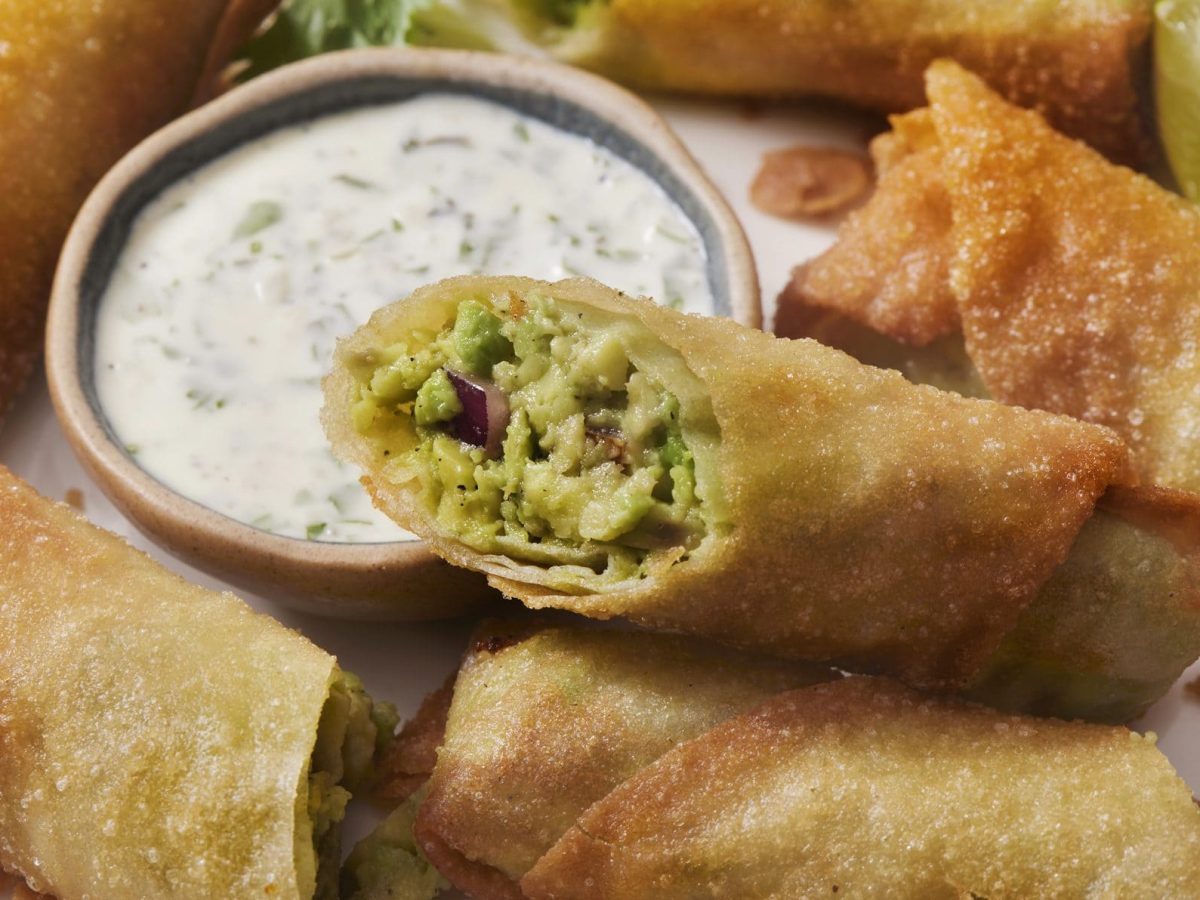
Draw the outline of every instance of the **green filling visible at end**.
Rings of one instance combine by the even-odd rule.
[[[411,796],[391,813],[381,824],[355,847],[347,859],[341,876],[342,896],[350,900],[428,900],[450,886],[432,866],[418,848],[412,831],[417,811],[427,792],[426,785]]]
[[[297,824],[298,835],[310,834],[316,861],[316,883],[315,900],[335,900],[338,896],[338,871],[341,855],[341,825],[352,792],[366,784],[373,775],[375,761],[391,742],[398,720],[394,706],[373,702],[358,678],[350,673],[339,671],[330,687],[330,692],[322,712],[307,781],[307,795],[297,814],[303,817]]]
[[[428,378],[418,391],[413,413],[416,424],[423,426],[431,426],[452,420],[464,411],[455,389],[444,369],[438,369]]]
[[[533,294],[525,297],[468,298],[458,305],[455,320],[437,335],[418,335],[371,355],[375,365],[360,372],[360,399],[352,411],[359,431],[367,435],[377,421],[410,420],[407,441],[383,448],[389,458],[384,475],[399,481],[415,476],[442,526],[479,552],[499,552],[537,565],[585,567],[614,581],[640,576],[653,554],[678,559],[697,547],[708,530],[703,492],[697,488],[694,450],[689,444],[678,397],[655,377],[632,362],[629,345],[639,325],[593,312],[569,309],[552,297]],[[454,392],[464,373],[506,405],[507,426],[490,441],[469,442],[465,435],[487,428],[478,400]]]
[[[1103,510],[1085,524],[1066,561],[1053,573],[968,692],[970,696],[997,707],[1054,716],[1123,723],[1139,715],[1165,692],[1195,658],[1200,642],[1200,611],[1192,604],[1194,574],[1191,562],[1165,538]]]

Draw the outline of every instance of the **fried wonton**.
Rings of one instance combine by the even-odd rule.
[[[1113,428],[1131,445],[1142,480],[1192,491],[1200,487],[1200,302],[1200,210],[1141,175],[1108,162],[1094,151],[1055,132],[1036,114],[1013,107],[953,63],[938,63],[927,73],[930,108],[899,119],[889,144],[906,150],[882,172],[876,196],[842,230],[833,250],[801,269],[782,299],[777,328],[790,335],[804,335],[819,317],[803,311],[816,305],[866,325],[888,338],[921,349],[936,337],[952,347],[955,330],[989,394],[1002,402],[1063,413]],[[947,280],[913,281],[904,264],[913,253],[949,265]],[[923,133],[931,121],[936,140],[919,145],[909,137],[916,123]],[[933,320],[940,327],[923,331],[910,325]],[[932,223],[918,235],[906,222]],[[948,311],[951,297],[959,323]]]

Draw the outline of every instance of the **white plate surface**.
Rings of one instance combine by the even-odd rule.
[[[726,196],[743,223],[758,261],[768,323],[773,315],[774,299],[784,285],[791,267],[823,249],[832,239],[832,229],[777,220],[756,210],[747,199],[748,188],[764,151],[800,143],[863,148],[867,135],[883,126],[880,120],[809,107],[755,107],[671,99],[654,101]],[[456,665],[471,624],[463,622],[385,626],[323,620],[286,610],[258,597],[242,593],[250,604],[300,631],[338,657],[343,667],[360,675],[374,696],[394,702],[402,714],[412,714],[425,694],[439,685]],[[43,378],[39,376],[0,430],[0,460],[50,498],[63,499],[69,489],[81,490],[89,519],[122,535],[188,579],[216,588],[226,588],[222,582],[182,563],[150,544],[107,500],[76,462],[55,420]],[[1159,744],[1194,792],[1200,795],[1200,700],[1183,692],[1185,681],[1200,678],[1198,663],[1137,726],[1158,732]],[[369,824],[361,817],[351,823],[348,845]]]

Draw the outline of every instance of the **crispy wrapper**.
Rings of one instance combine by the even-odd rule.
[[[1146,134],[1139,112],[1137,88],[1142,79],[1150,25],[1150,5],[1142,0],[1085,0],[1063,4],[1037,0],[982,4],[948,0],[852,0],[835,3],[780,0],[613,0],[583,5],[576,24],[550,41],[551,51],[561,60],[583,65],[643,87],[731,95],[818,95],[889,112],[910,110],[923,103],[923,71],[934,60],[946,56],[979,73],[1012,101],[1041,110],[1058,126],[1125,160],[1145,154]]]
[[[26,380],[41,349],[41,332],[55,263],[72,219],[92,186],[115,161],[138,141],[185,109],[226,0],[194,0],[184,3],[146,0],[100,3],[77,0],[7,0],[0,23],[0,165],[0,322],[0,416]]]
[[[776,330],[794,337],[822,331],[862,359],[880,359],[881,344],[830,326],[824,309],[868,327],[897,342],[935,352],[907,354],[908,360],[946,358],[946,368],[961,371],[961,347],[978,375],[967,375],[1000,401],[1059,412],[1112,427],[1130,444],[1143,481],[1189,490],[1200,490],[1200,408],[1196,335],[1200,328],[1200,216],[1195,207],[1141,175],[1111,164],[1085,146],[1056,133],[1036,115],[1007,104],[974,77],[950,63],[938,63],[928,73],[931,108],[899,118],[886,142],[895,154],[881,170],[877,194],[844,225],[832,250],[798,270],[782,299]],[[911,259],[930,261],[924,281],[910,278]]]
[[[1097,513],[1085,524],[1067,559],[1051,576],[968,690],[968,695],[1007,710],[1118,723],[1136,718],[1163,696],[1200,653],[1200,496],[1161,488],[1115,488],[1103,497]]]
[[[376,784],[372,792],[374,801],[382,806],[393,807],[405,801],[423,787],[428,780],[436,763],[438,749],[443,741],[453,693],[455,676],[451,675],[443,685],[424,699],[415,715],[405,722],[379,763]]]
[[[954,700],[931,699],[884,680],[855,678],[783,694],[663,756],[594,805],[521,881],[522,892],[532,900],[725,897],[754,898],[862,897],[963,898],[1189,897],[1200,882],[1200,814],[1188,790],[1149,738],[1117,728],[1008,716]]]
[[[523,623],[490,622],[480,626],[457,680],[446,735],[416,826],[417,839],[429,859],[453,884],[478,898],[522,898],[517,882],[592,804],[671,748],[756,705],[775,693],[837,677],[830,669],[758,659],[685,638],[653,634],[538,627]]]
[[[773,653],[892,673],[920,685],[961,687],[978,671],[1067,552],[1103,490],[1125,478],[1126,450],[1111,432],[1063,418],[967,399],[907,383],[900,375],[869,368],[812,341],[779,340],[724,320],[686,316],[581,279],[551,285],[517,278],[465,278],[441,282],[377,313],[365,327],[341,344],[326,389],[325,424],[337,454],[362,466],[377,504],[451,562],[487,573],[492,584],[532,607],[559,607],[602,619],[619,615],[653,627],[696,633]],[[435,332],[453,321],[460,301],[548,291],[562,307],[618,323],[640,368],[655,372],[680,401],[683,433],[697,448],[697,478],[703,468],[711,526],[698,548],[654,556],[644,577],[606,583],[602,576],[560,578],[554,568],[473,550],[438,521],[414,480],[387,481],[387,458],[379,444],[354,430],[349,407],[357,399],[354,360],[423,329]]]
[[[822,255],[796,268],[777,305],[775,332],[786,337],[817,337],[825,343],[842,348],[842,344],[817,333],[812,310],[828,310],[918,348],[944,338],[961,334],[961,321],[949,277],[953,246],[950,238],[951,212],[949,197],[941,189],[942,149],[928,109],[892,118],[893,130],[873,139],[870,149],[877,169],[878,187],[868,203],[850,214],[839,229],[837,241]]]
[[[1200,488],[1200,353],[1196,339],[1200,326],[1200,211],[1145,177],[1113,165],[1084,146],[1056,133],[1035,114],[1013,109],[972,78],[945,64],[930,69],[929,90],[938,132],[945,147],[945,181],[954,213],[952,287],[959,301],[967,350],[993,395],[1006,402],[1058,411],[1110,426],[1126,437],[1145,481],[1192,490]]]
[[[311,836],[301,825],[300,810],[321,712],[337,669],[333,657],[234,598],[187,584],[114,536],[94,527],[66,506],[50,503],[0,467],[0,660],[0,865],[25,876],[33,888],[69,900],[86,897],[155,898],[312,897],[316,865]]]
[[[968,690],[975,697],[1005,709],[1113,722],[1130,721],[1163,695],[1200,652],[1200,495],[1161,487],[1109,491],[1075,542],[1067,560],[1054,573]],[[907,379],[978,398],[991,395],[967,353],[959,327],[925,344],[903,325],[945,308],[933,284],[909,291],[903,272],[886,270],[887,261],[912,250],[949,262],[953,249],[947,221],[944,235],[931,234],[918,250],[915,237],[900,226],[867,234],[866,226],[887,227],[879,210],[920,206],[923,197],[940,209],[945,196],[939,182],[897,181],[889,169],[881,181],[881,205],[864,209],[861,220],[848,222],[831,251],[799,269],[782,298],[776,328],[787,334],[810,337],[849,353],[866,364],[899,370]],[[838,294],[835,279],[839,271],[852,274],[843,284],[852,287],[857,264],[859,277],[881,289],[876,303],[871,292]],[[881,246],[888,250],[875,258],[872,253]],[[813,290],[818,283],[830,291]],[[941,294],[950,295],[947,281]]]

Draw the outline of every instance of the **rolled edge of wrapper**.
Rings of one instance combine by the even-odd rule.
[[[118,538],[92,525],[67,506],[51,503],[0,466],[0,502],[6,527],[0,538],[1,637],[8,674],[0,685],[0,706],[9,720],[0,737],[0,864],[27,877],[31,887],[74,895],[97,891],[134,896],[160,883],[164,869],[177,866],[175,888],[211,893],[250,883],[288,897],[312,888],[316,865],[304,800],[321,715],[337,672],[336,660],[307,640],[233,597],[188,584]]]

